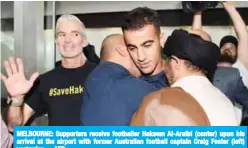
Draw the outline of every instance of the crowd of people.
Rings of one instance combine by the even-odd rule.
[[[103,40],[99,57],[95,54],[94,47],[87,40],[84,23],[75,16],[67,14],[62,16],[57,20],[56,29],[56,47],[61,55],[61,61],[57,63],[54,69],[41,75],[35,72],[29,78],[25,78],[24,66],[21,59],[10,57],[4,64],[7,76],[1,74],[1,78],[8,92],[8,106],[6,126],[2,119],[1,130],[5,138],[1,138],[1,144],[8,147],[13,139],[8,131],[13,132],[13,127],[17,125],[25,125],[32,116],[40,116],[48,113],[49,125],[64,125],[73,126],[82,125],[86,126],[99,125],[152,125],[223,126],[232,126],[247,125],[248,93],[248,32],[245,24],[232,2],[221,2],[232,20],[237,37],[231,36],[224,36],[219,46],[211,41],[211,36],[203,30],[201,16],[203,12],[194,13],[192,30],[175,29],[166,41],[162,35],[160,19],[156,11],[146,7],[139,7],[128,12],[121,27],[124,34],[110,34]],[[82,55],[86,55],[87,59]]]

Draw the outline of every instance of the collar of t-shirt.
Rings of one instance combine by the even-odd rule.
[[[199,84],[207,84],[212,86],[211,82],[207,79],[208,78],[203,76],[197,75],[193,75],[191,76],[186,76],[179,79],[170,86],[173,87],[186,87],[193,86],[197,86],[196,83]]]
[[[142,76],[141,79],[143,79],[143,80],[148,82],[149,83],[153,85],[158,89],[160,89],[164,87],[168,86],[168,82],[166,77],[163,71],[161,71],[161,72],[155,75],[149,76]]]
[[[88,61],[84,61],[86,62],[81,66],[76,68],[66,68],[61,65],[60,64],[57,68],[62,72],[75,72],[80,71],[88,66],[89,62]]]

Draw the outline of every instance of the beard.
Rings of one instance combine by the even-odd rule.
[[[236,62],[237,56],[236,54],[236,56],[232,56],[226,52],[223,53],[223,55],[222,53],[218,62],[225,62],[233,64]]]
[[[69,59],[71,59],[79,56],[82,55],[83,51],[82,52],[82,48],[58,48],[59,54],[60,52],[61,57]]]

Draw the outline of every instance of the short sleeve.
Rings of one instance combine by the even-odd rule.
[[[35,82],[33,86],[26,96],[25,97],[25,103],[34,110],[36,116],[40,116],[44,114],[46,112],[45,107],[45,103],[42,97],[41,91],[41,87],[40,78],[38,78]]]

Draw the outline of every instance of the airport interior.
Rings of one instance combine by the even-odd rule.
[[[126,12],[134,8],[141,6],[145,6],[157,10],[161,19],[162,30],[165,40],[175,28],[191,29],[193,14],[191,13],[187,13],[183,11],[181,1],[98,1],[1,1],[1,63],[6,60],[11,56],[22,58],[25,66],[25,73],[28,78],[33,72],[44,73],[54,68],[56,61],[60,61],[60,57],[55,45],[55,28],[56,20],[63,14],[72,14],[77,16],[85,25],[87,38],[90,44],[95,46],[96,53],[99,57],[102,40],[108,35],[114,33],[122,33],[121,27],[122,19]],[[219,3],[216,8],[212,8],[204,11],[202,21],[203,25],[203,29],[211,35],[212,41],[218,45],[222,37],[226,35],[231,35],[236,36],[235,32],[232,25],[231,19]],[[248,24],[248,2],[244,1],[237,1],[235,4],[239,12],[246,24]],[[2,82],[1,83],[1,103],[2,113],[4,113],[6,106],[7,92]],[[35,118],[30,121],[30,125],[47,125],[47,117],[45,114],[44,116]],[[6,75],[4,68],[1,64],[1,72]]]

